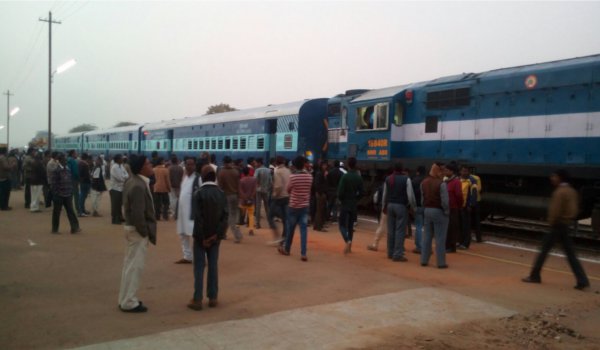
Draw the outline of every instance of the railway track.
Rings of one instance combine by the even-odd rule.
[[[497,237],[521,242],[532,245],[539,245],[543,235],[550,231],[550,226],[544,222],[511,218],[489,218],[481,222],[484,235]],[[577,228],[573,228],[571,235],[577,250],[596,255],[600,254],[600,237],[592,231],[591,226],[587,225],[579,224]]]

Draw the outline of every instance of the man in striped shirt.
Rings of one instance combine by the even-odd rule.
[[[311,188],[313,179],[311,175],[305,170],[306,158],[299,156],[293,160],[294,172],[290,176],[287,188],[289,195],[289,204],[287,218],[286,222],[287,226],[287,234],[285,247],[279,247],[279,252],[283,255],[289,255],[296,225],[300,225],[301,245],[301,261],[307,261],[306,251],[307,235],[307,222]]]

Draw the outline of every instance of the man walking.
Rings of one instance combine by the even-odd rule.
[[[28,148],[23,163],[23,175],[25,186],[24,196],[25,202],[25,208],[28,209],[30,208],[31,200],[31,178],[36,155],[38,154],[35,148]]]
[[[99,210],[99,203],[103,192],[107,190],[104,178],[104,168],[103,161],[101,157],[97,157],[95,160],[95,164],[92,173],[91,193],[92,205],[92,215],[95,217],[100,217]]]
[[[29,174],[29,182],[31,191],[31,195],[30,212],[35,213],[41,212],[40,203],[43,197],[43,189],[46,177],[44,166],[40,154],[36,154],[30,167]]]
[[[340,232],[345,242],[344,254],[350,253],[352,244],[354,229],[354,224],[357,219],[357,207],[358,201],[364,194],[364,190],[362,178],[356,169],[356,158],[352,157],[347,160],[348,170],[341,178],[338,187],[337,196],[341,204],[341,208],[339,218],[339,226]]]
[[[169,216],[169,193],[171,192],[169,175],[169,171],[166,167],[164,163],[164,159],[160,156],[157,160],[156,166],[154,168],[155,179],[154,190],[154,199],[155,211],[156,219],[160,221],[161,213],[164,220],[168,222]]]
[[[149,177],[153,175],[152,165],[145,155],[132,155],[130,159],[130,165],[133,175],[125,184],[123,188],[123,202],[125,213],[125,237],[127,246],[122,273],[119,297],[119,309],[124,312],[140,313],[148,310],[136,296],[145,262],[146,253],[149,241],[156,246],[156,222],[152,197],[149,186]]]
[[[228,222],[230,231],[234,234],[234,243],[240,243],[242,239],[241,233],[237,225],[239,213],[238,204],[238,196],[240,176],[239,172],[233,165],[231,157],[227,156],[223,157],[224,164],[223,168],[219,171],[218,178],[218,185],[225,194],[227,202],[228,214]]]
[[[344,174],[340,169],[340,162],[337,160],[335,160],[332,169],[328,171],[326,178],[327,178],[327,185],[328,191],[327,198],[328,202],[327,209],[327,219],[336,222],[338,219],[338,204],[337,191],[339,183],[341,178]]]
[[[200,186],[201,182],[200,175],[196,171],[196,162],[194,158],[190,157],[185,160],[185,171],[181,183],[179,197],[177,201],[176,219],[177,223],[176,227],[180,240],[182,249],[183,257],[174,263],[179,264],[191,264],[193,260],[193,255],[191,242],[190,238],[193,234],[194,222],[194,214],[192,209],[193,195]]]
[[[11,166],[7,157],[7,151],[6,147],[0,147],[0,210],[7,211],[13,209],[9,205],[10,193],[12,188],[10,175],[12,170],[17,166]]]
[[[424,214],[424,208],[422,203],[421,184],[426,176],[426,170],[425,166],[418,166],[416,174],[411,180],[415,196],[416,204],[416,209],[414,214],[415,230],[415,235],[414,239],[415,245],[415,249],[413,249],[413,253],[420,254],[422,249],[421,245],[422,239],[423,228]]]
[[[406,262],[404,243],[407,225],[408,215],[407,207],[416,208],[416,203],[413,189],[411,181],[409,177],[403,174],[403,165],[399,162],[394,165],[394,172],[386,178],[384,185],[384,192],[383,199],[384,211],[388,216],[388,257],[394,261],[399,262]]]
[[[581,290],[588,288],[590,284],[583,268],[576,256],[572,241],[569,235],[569,226],[573,224],[579,211],[578,205],[579,201],[577,193],[569,183],[569,175],[566,170],[561,169],[556,171],[551,175],[550,180],[555,189],[551,198],[548,210],[548,221],[551,226],[551,231],[544,238],[540,252],[528,277],[522,279],[524,282],[533,283],[541,283],[541,270],[548,254],[557,239],[559,239],[566,255],[570,266],[576,278],[577,283],[574,288]]]
[[[257,165],[254,175],[257,181],[256,206],[255,216],[255,220],[256,228],[259,229],[261,228],[260,222],[261,216],[261,206],[265,205],[264,206],[265,214],[268,219],[269,213],[269,199],[271,191],[272,183],[272,177],[270,169],[264,166],[262,158],[257,158],[255,161]]]
[[[173,155],[170,161],[171,163],[168,169],[169,171],[169,177],[171,190],[169,194],[170,206],[170,211],[175,215],[176,211],[178,198],[180,197],[180,191],[181,187],[182,179],[184,175],[184,169],[180,166],[179,161],[176,155]],[[194,162],[195,165],[195,159]]]
[[[463,198],[463,201],[461,211],[461,233],[458,248],[463,250],[470,248],[471,238],[471,225],[472,211],[477,202],[477,182],[470,174],[470,169],[465,165],[461,165],[460,170],[460,180]]]
[[[79,164],[77,152],[74,150],[70,150],[68,153],[67,163],[67,167],[71,173],[73,193],[73,205],[77,211],[79,207],[80,185],[79,187],[80,182],[79,173]]]
[[[321,231],[325,232],[324,226],[327,215],[327,200],[328,188],[327,179],[328,163],[325,161],[321,161],[319,168],[315,171],[314,182],[314,193],[316,197],[316,208],[314,224],[313,228],[317,231]]]
[[[229,206],[225,195],[215,182],[216,178],[214,169],[210,164],[204,166],[201,170],[202,184],[199,190],[194,195],[194,232],[194,292],[192,300],[188,304],[188,308],[198,311],[202,309],[204,273],[204,268],[208,264],[207,283],[208,307],[216,307],[218,303],[218,266],[219,248],[221,240],[225,238],[225,232],[227,228]]]
[[[63,153],[59,153],[57,158],[59,163],[52,176],[50,184],[53,195],[52,229],[51,233],[58,234],[60,219],[60,215],[63,207],[65,208],[70,224],[72,234],[80,232],[79,223],[73,208],[73,182],[71,176],[71,172],[67,167],[67,161],[65,156]]]
[[[285,166],[285,159],[281,156],[277,156],[276,161],[276,166],[273,177],[273,189],[271,202],[268,217],[269,226],[273,232],[273,241],[269,244],[276,245],[283,245],[287,234],[287,228],[286,224],[289,199],[289,195],[287,189],[288,184],[291,173],[289,169]],[[282,232],[280,236],[277,231],[274,219],[275,217],[279,217],[282,222]]]
[[[90,158],[87,153],[82,153],[80,159],[78,163],[78,169],[80,184],[80,191],[79,200],[77,208],[78,214],[81,217],[86,217],[90,214],[85,208],[85,202],[89,194],[91,187],[91,178],[90,163],[89,165]]]
[[[307,238],[308,212],[310,201],[310,195],[312,184],[312,177],[305,168],[306,160],[303,156],[299,156],[293,160],[293,165],[295,169],[294,173],[290,175],[287,190],[289,194],[289,203],[287,219],[287,234],[285,243],[285,247],[279,246],[279,252],[283,255],[289,255],[293,239],[295,228],[298,224],[300,226],[301,244],[301,261],[307,261]]]
[[[113,164],[110,171],[111,187],[109,192],[111,201],[111,210],[112,224],[121,225],[124,220],[122,211],[123,201],[123,196],[122,192],[125,181],[128,179],[129,175],[123,164],[122,155],[118,154],[113,157]]]
[[[451,253],[455,253],[458,239],[461,231],[460,220],[460,210],[463,203],[463,199],[461,183],[457,176],[458,170],[458,165],[454,162],[450,162],[445,166],[444,170],[446,178],[445,182],[446,182],[449,199],[449,206],[450,210],[448,228],[446,240],[446,252]]]

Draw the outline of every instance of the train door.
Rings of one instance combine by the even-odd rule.
[[[276,156],[277,138],[277,119],[270,119],[266,121],[266,128],[268,144],[266,148],[267,153],[266,157],[265,162],[269,162],[271,157],[272,158]]]
[[[130,155],[131,155],[133,147],[133,135],[132,133],[128,133],[128,141],[127,146],[128,144],[127,150],[127,154]]]
[[[169,129],[171,130],[167,130],[166,151],[165,149],[165,153],[166,152],[168,157],[170,157],[173,153],[173,129]]]

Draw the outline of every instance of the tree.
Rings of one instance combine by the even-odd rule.
[[[85,123],[83,124],[82,124],[70,129],[69,132],[70,133],[81,132],[92,131],[97,129],[98,128],[94,125]]]
[[[130,122],[126,121],[122,122],[120,122],[115,125],[114,127],[121,127],[137,125],[137,123]]]
[[[232,107],[228,104],[222,103],[219,104],[210,106],[207,110],[206,114],[215,114],[232,111],[236,111],[237,109]]]

